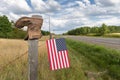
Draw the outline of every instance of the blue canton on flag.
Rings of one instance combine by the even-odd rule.
[[[68,55],[67,47],[66,46],[65,39],[63,38],[59,38],[61,39],[51,39],[46,41],[47,45],[48,52],[48,56],[50,64],[50,66],[51,70],[55,70],[65,68],[69,68],[70,66]]]
[[[56,41],[57,51],[67,50],[66,43],[65,44],[65,39],[63,38],[59,38],[61,39],[56,39]]]

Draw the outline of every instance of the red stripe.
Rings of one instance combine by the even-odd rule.
[[[50,53],[48,44],[48,40],[45,42],[47,43],[48,53],[48,57],[50,65],[50,69],[52,70],[52,67],[50,57]]]
[[[64,51],[62,51],[62,55],[63,59],[64,68],[66,68],[65,60]]]
[[[51,70],[54,70],[55,69],[54,60],[52,48],[51,39],[50,42],[50,46],[52,58],[53,64],[53,69]]]
[[[68,60],[69,64],[68,62],[69,65],[67,66],[70,67],[70,60],[68,55],[68,51],[66,49]]]
[[[60,51],[62,59],[63,69],[65,67],[64,63],[63,59],[64,60],[62,53],[62,51]]]
[[[51,63],[52,69],[53,71],[54,69],[53,61],[52,57],[52,53],[50,45],[50,39],[48,42],[49,49],[50,53],[49,51]]]
[[[66,64],[67,66],[65,67],[69,67],[68,57],[67,54],[66,50],[63,52],[65,52],[64,56],[65,54]]]
[[[57,55],[55,50],[55,46],[54,39],[52,39],[54,51],[56,63],[57,70],[58,68],[58,64]]]
[[[58,52],[60,59],[61,68],[63,68],[63,65],[61,53],[59,50],[59,54]]]
[[[53,55],[54,63],[55,69],[57,69],[57,65],[56,58],[53,45],[53,39],[51,39],[51,48]]]
[[[62,65],[60,61],[60,57],[59,53],[57,53],[58,55],[60,66],[61,69],[62,67]]]
[[[65,60],[64,58],[65,62],[66,68],[67,66],[67,61],[66,57],[65,53],[66,55],[65,51],[62,52],[64,52],[64,56]]]
[[[56,56],[57,59],[58,69],[62,68],[60,66],[60,61],[58,53],[56,44],[56,40],[54,38],[54,44]]]

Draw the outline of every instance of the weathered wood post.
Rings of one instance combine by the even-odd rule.
[[[29,64],[28,73],[28,80],[38,80],[37,77],[38,61],[38,40],[28,40],[29,47],[28,45],[29,49],[28,47],[28,60]]]
[[[37,15],[33,15],[32,17],[23,17],[18,20],[15,24],[16,27],[19,28],[23,28],[25,26],[29,27],[28,28],[27,33],[28,31],[27,37],[26,35],[25,40],[28,40],[28,67],[29,65],[28,70],[28,80],[38,80],[37,74],[38,70],[38,39],[41,38],[42,34],[41,36],[41,31],[40,31],[43,21],[42,17]]]

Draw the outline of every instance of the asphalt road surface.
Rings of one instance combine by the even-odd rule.
[[[120,38],[105,38],[97,37],[93,37],[79,36],[64,36],[65,38],[69,38],[75,40],[77,40],[85,42],[94,44],[98,44],[106,47],[115,49],[120,50]]]

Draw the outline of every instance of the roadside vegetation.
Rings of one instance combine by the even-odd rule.
[[[120,64],[120,51],[113,50],[104,48],[105,47],[93,45],[87,44],[80,42],[71,40],[67,40],[67,43],[70,48],[71,46],[71,50],[72,48],[79,56],[77,56],[79,60],[81,58],[80,56],[84,56],[84,61],[82,62],[87,62],[86,60],[90,61],[89,65],[87,66],[89,67],[88,70],[91,71],[93,66],[95,66],[93,67],[99,71],[107,71],[107,73],[106,74],[102,76],[102,80],[120,80],[120,66],[119,68]],[[74,52],[73,53],[74,55]]]
[[[107,26],[107,25],[103,23],[100,27],[94,26],[96,27],[89,27],[87,26],[78,28],[71,30],[64,34],[69,35],[79,35],[92,36],[98,36],[111,37],[116,37],[120,38],[120,26]]]
[[[109,37],[120,38],[120,33],[109,33],[107,34],[106,34],[102,37]]]

